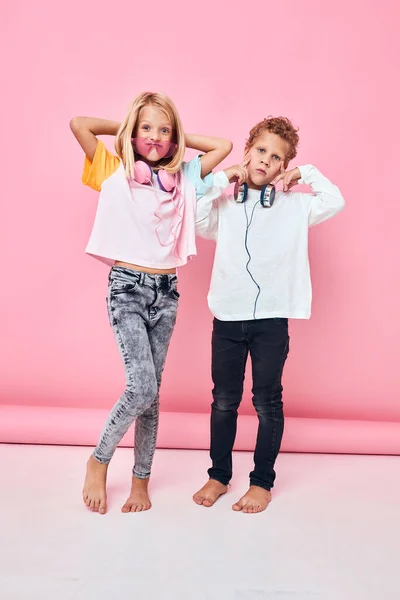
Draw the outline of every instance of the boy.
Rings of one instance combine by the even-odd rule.
[[[192,497],[197,504],[209,507],[226,491],[232,475],[232,453],[236,432],[237,413],[242,397],[246,361],[249,353],[252,361],[253,402],[258,418],[258,431],[254,454],[254,469],[250,474],[250,489],[231,507],[237,511],[256,513],[265,509],[270,501],[275,477],[274,465],[280,448],[284,423],[281,378],[289,349],[288,318],[310,318],[311,288],[308,255],[308,228],[333,216],[345,206],[339,190],[311,164],[285,171],[297,152],[298,135],[288,118],[266,118],[250,131],[243,163],[215,174],[213,188],[198,201],[196,230],[199,235],[217,242],[208,300],[209,307],[214,316],[212,339],[212,374],[214,386],[211,419],[211,433],[209,481]],[[236,199],[222,194],[222,190],[235,180],[241,187]],[[298,183],[309,184],[313,193],[289,192]],[[274,193],[268,185],[283,181],[283,191]]]

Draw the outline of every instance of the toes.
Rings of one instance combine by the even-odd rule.
[[[126,504],[124,504],[121,510],[122,512],[126,513],[131,512],[131,508],[132,508],[130,505]]]
[[[207,498],[204,498],[202,503],[203,505],[203,506],[207,507],[211,507],[214,503],[211,499]]]
[[[106,512],[106,503],[103,501],[101,501],[99,505],[98,512],[102,514],[105,514]]]
[[[232,507],[233,510],[236,511],[240,511],[242,510],[242,506],[238,503],[235,503]]]
[[[195,495],[193,497],[194,502],[200,505],[202,504],[205,498],[203,496]]]

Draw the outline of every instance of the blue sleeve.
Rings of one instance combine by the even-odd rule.
[[[213,183],[213,174],[211,173],[205,177],[201,179],[201,166],[200,155],[190,161],[182,164],[182,169],[183,175],[189,179],[195,187],[197,199],[198,199],[206,194],[208,190],[212,187]]]

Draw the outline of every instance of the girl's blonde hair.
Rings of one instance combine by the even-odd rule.
[[[133,101],[129,109],[128,113],[117,134],[115,142],[115,149],[117,154],[121,159],[124,165],[127,177],[133,179],[135,158],[131,140],[135,136],[141,110],[146,106],[151,105],[163,112],[170,122],[173,130],[172,141],[177,145],[177,149],[172,157],[161,160],[157,166],[162,168],[171,173],[176,173],[180,169],[184,156],[186,146],[183,128],[179,115],[175,106],[171,99],[162,94],[148,92],[144,92],[136,97]]]

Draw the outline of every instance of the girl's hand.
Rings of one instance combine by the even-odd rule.
[[[226,139],[194,134],[185,134],[185,140],[187,148],[193,148],[205,153],[200,157],[201,169],[201,177],[203,178],[213,170],[232,150],[232,142]]]
[[[240,165],[234,165],[224,171],[229,180],[230,183],[237,182],[241,185],[247,180],[248,174],[247,169],[247,165],[250,161],[249,156],[245,155],[244,159]]]
[[[71,130],[84,151],[89,160],[92,161],[97,147],[97,135],[116,135],[120,127],[120,123],[113,121],[92,117],[74,117],[70,122]]]
[[[275,185],[282,180],[283,184],[283,191],[286,192],[296,185],[301,178],[301,174],[299,169],[297,167],[286,172],[282,164],[281,172],[271,183]]]

